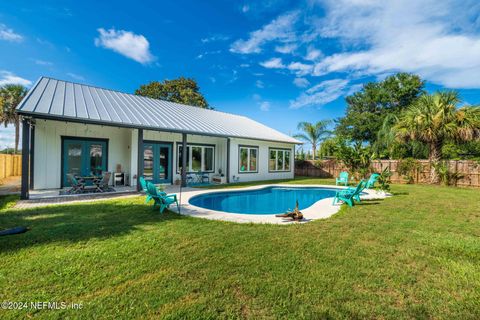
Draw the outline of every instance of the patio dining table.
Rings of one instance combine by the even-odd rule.
[[[85,182],[86,187],[87,187],[87,183],[91,183],[88,189],[86,188],[86,190],[93,189],[95,189],[96,192],[104,192],[100,187],[102,176],[88,175],[90,176],[77,176],[78,179],[84,182]]]

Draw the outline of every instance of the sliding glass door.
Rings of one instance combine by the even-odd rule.
[[[153,183],[172,183],[172,149],[171,144],[158,143],[152,142],[144,142],[144,179]]]
[[[62,167],[62,180],[63,186],[68,186],[66,175],[71,174],[78,176],[83,176],[100,175],[107,170],[107,140],[80,138],[64,138],[62,144],[63,144]]]

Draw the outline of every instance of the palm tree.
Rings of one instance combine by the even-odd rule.
[[[431,163],[430,181],[436,184],[439,180],[437,168],[442,158],[442,148],[445,142],[450,141],[454,141],[458,143],[480,139],[480,107],[476,106],[465,106],[457,109],[457,105],[460,101],[458,93],[449,91],[450,92],[437,92],[431,95],[422,95],[415,104],[409,107],[392,128],[396,139],[401,142],[416,141],[425,143],[429,149],[429,159]]]
[[[321,120],[314,124],[307,122],[300,122],[297,127],[298,130],[303,131],[303,133],[299,133],[294,135],[295,138],[299,139],[311,144],[312,148],[313,160],[315,160],[316,153],[317,147],[321,142],[331,135],[331,131],[327,130],[327,126],[330,124],[331,120]]]
[[[19,85],[9,84],[11,85],[6,85],[0,89],[0,121],[2,121],[6,128],[8,124],[14,124],[15,128],[15,145],[14,152],[17,153],[18,149],[19,139],[20,121],[20,117],[15,111],[16,108],[21,101],[27,93],[27,89],[23,85]]]

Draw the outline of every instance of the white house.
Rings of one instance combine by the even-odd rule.
[[[186,183],[187,175],[194,172],[201,172],[212,177],[222,174],[224,182],[294,178],[294,146],[301,142],[291,137],[243,116],[153,99],[96,87],[41,77],[18,106],[17,111],[22,117],[23,135],[22,198],[28,198],[30,189],[57,189],[67,185],[66,174],[87,175],[98,172],[122,172],[126,182],[133,186],[137,185],[138,177],[143,176],[155,183]],[[186,157],[181,156],[186,147]]]

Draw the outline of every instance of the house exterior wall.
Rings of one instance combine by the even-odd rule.
[[[62,136],[73,137],[99,138],[108,139],[108,162],[107,166],[109,171],[114,171],[117,164],[121,164],[123,172],[130,172],[130,149],[132,129],[73,123],[37,119],[35,125],[34,166],[34,189],[52,189],[61,187],[61,169],[62,147]]]
[[[134,129],[46,120],[37,119],[35,124],[34,167],[34,189],[53,189],[61,187],[62,137],[104,138],[108,140],[108,171],[115,171],[117,164],[121,165],[123,171],[130,174],[130,185],[136,185],[137,163],[138,146],[137,144],[138,130]],[[230,182],[234,181],[233,177],[239,177],[240,182],[276,179],[289,179],[294,177],[294,144],[281,143],[244,139],[230,138]],[[209,175],[218,174],[220,168],[223,173],[227,172],[227,138],[193,135],[187,135],[187,144],[202,144],[215,146],[215,161],[214,172]],[[181,176],[177,169],[177,145],[182,143],[182,134],[144,130],[143,135],[144,141],[152,141],[172,143],[173,176],[172,183],[180,180]],[[239,173],[239,145],[258,146],[258,173]],[[269,156],[269,148],[291,149],[290,172],[269,172],[268,168]]]
[[[230,141],[230,182],[234,181],[233,177],[239,177],[239,182],[281,179],[294,179],[294,144],[272,142],[255,140],[231,138]],[[291,150],[290,165],[290,171],[286,172],[269,172],[268,164],[269,162],[269,148],[287,149]],[[258,171],[257,173],[240,173],[239,168],[239,146],[253,146],[258,147],[258,157],[257,161]]]
[[[225,174],[226,170],[226,138],[194,135],[187,135],[187,144],[196,144],[213,145],[215,146],[214,165],[214,173],[209,173],[210,177],[218,173],[220,168]],[[181,180],[181,174],[177,170],[177,145],[182,143],[182,134],[176,133],[160,132],[158,131],[144,130],[144,141],[155,141],[172,143],[173,175],[172,184],[177,180]]]

